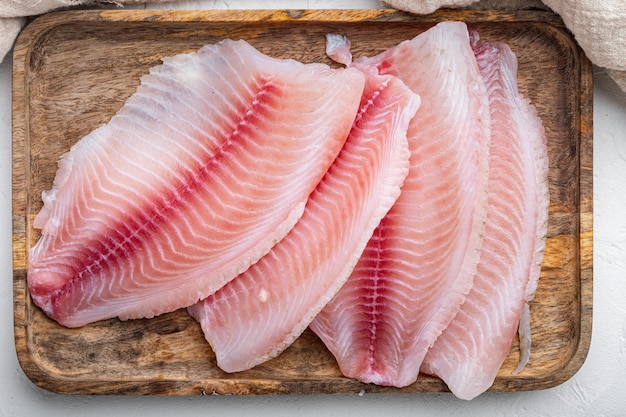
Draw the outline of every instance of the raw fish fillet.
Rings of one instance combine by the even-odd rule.
[[[544,129],[534,107],[517,91],[517,59],[509,47],[502,43],[482,41],[474,45],[478,63],[488,89],[492,123],[488,208],[488,215],[482,252],[473,286],[458,314],[429,351],[422,367],[423,371],[440,376],[457,397],[470,400],[490,387],[508,354],[523,312],[534,295],[540,272],[547,228],[549,196],[547,183],[548,161]],[[529,332],[529,323],[522,323],[522,332]],[[527,361],[528,352],[521,356]]]
[[[400,194],[400,187],[408,173],[409,153],[406,132],[410,121],[419,107],[419,97],[393,76],[380,76],[373,70],[368,73],[359,111],[343,149],[307,202],[303,216],[285,238],[272,248],[270,252],[247,270],[219,290],[188,310],[200,323],[206,338],[215,352],[218,366],[228,372],[242,371],[277,356],[303,332],[315,316],[339,289],[348,277],[375,228]]]
[[[291,229],[301,215],[308,197],[340,151],[357,112],[365,79],[357,69],[333,69],[321,64],[307,64],[268,57],[245,42],[227,40],[192,53],[167,58],[142,79],[137,91],[111,120],[76,143],[61,160],[52,190],[43,194],[44,206],[32,225],[43,229],[41,238],[29,253],[28,284],[33,301],[55,320],[70,328],[118,315],[121,319],[149,317],[191,305],[212,293],[254,263]]]
[[[351,46],[349,39],[344,35],[332,33],[328,33],[330,34],[326,34],[326,54],[332,59],[336,62],[340,63],[348,67],[352,64],[352,56],[350,48]]]
[[[421,97],[422,105],[409,126],[410,170],[397,201],[378,227],[348,281],[311,324],[311,328],[323,341],[336,358],[343,375],[369,383],[402,387],[415,382],[427,350],[455,315],[472,284],[481,247],[486,211],[490,122],[486,91],[472,51],[466,26],[458,21],[439,24],[420,35],[372,58],[357,58],[353,66],[374,66],[383,74],[396,75]]]

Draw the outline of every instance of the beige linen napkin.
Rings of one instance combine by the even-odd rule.
[[[15,39],[24,25],[25,23],[25,18],[16,17],[14,18],[0,18],[0,63],[11,48]]]
[[[445,7],[454,8],[462,7],[488,9],[515,10],[533,8],[549,8],[561,16],[565,24],[574,35],[578,43],[592,62],[598,66],[605,67],[610,75],[626,93],[626,8],[623,0],[542,0],[506,0],[502,1],[450,0],[383,0],[391,7],[418,14],[428,14],[439,8]]]

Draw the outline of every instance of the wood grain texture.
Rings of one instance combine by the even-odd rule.
[[[519,89],[535,104],[547,130],[550,165],[550,213],[547,246],[537,293],[531,307],[533,348],[529,364],[521,374],[511,375],[519,356],[516,342],[490,391],[538,390],[558,385],[571,377],[585,361],[591,335],[593,261],[592,140],[592,93],[591,66],[557,16],[542,12],[507,13],[476,11],[444,11],[428,16],[415,16],[392,10],[263,10],[259,11],[85,11],[52,13],[37,19],[24,29],[15,46],[13,83],[13,239],[15,344],[20,363],[28,377],[38,386],[58,393],[192,395],[213,394],[275,394],[387,392],[447,392],[440,379],[424,376],[411,386],[400,389],[363,384],[342,376],[332,356],[312,332],[307,331],[280,356],[247,372],[227,374],[217,368],[214,356],[197,323],[182,310],[152,319],[123,322],[116,320],[101,321],[78,329],[65,329],[49,319],[31,302],[26,286],[27,253],[39,237],[31,222],[41,207],[41,192],[51,187],[59,157],[87,132],[108,121],[137,87],[140,77],[165,56],[192,51],[225,38],[242,38],[270,56],[295,58],[304,62],[321,61],[334,65],[324,54],[326,32],[340,32],[350,37],[354,56],[372,55],[414,36],[441,20],[463,20],[478,31],[484,39],[507,41],[519,58]]]

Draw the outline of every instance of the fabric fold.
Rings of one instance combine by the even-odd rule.
[[[2,62],[4,58],[8,53],[11,49],[15,40],[26,22],[26,19],[22,17],[13,17],[9,18],[0,18],[0,34],[2,34],[0,37],[0,62]]]

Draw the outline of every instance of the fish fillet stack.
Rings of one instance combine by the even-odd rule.
[[[29,254],[28,288],[34,302],[51,318],[68,327],[79,327],[98,320],[146,318],[184,308],[198,321],[222,369],[229,372],[247,370],[282,353],[309,325],[335,357],[343,374],[362,382],[401,387],[415,382],[420,372],[440,376],[458,398],[470,399],[490,388],[519,328],[522,351],[521,370],[530,352],[529,306],[537,285],[545,241],[548,201],[546,140],[541,122],[532,106],[517,90],[515,55],[506,44],[483,41],[462,22],[444,22],[378,55],[352,59],[347,38],[329,37],[328,54],[346,68],[267,57],[244,41],[228,40],[167,59],[144,76],[137,91],[111,120],[76,143],[61,159],[52,189],[43,194],[44,205],[33,223],[43,234]]]

